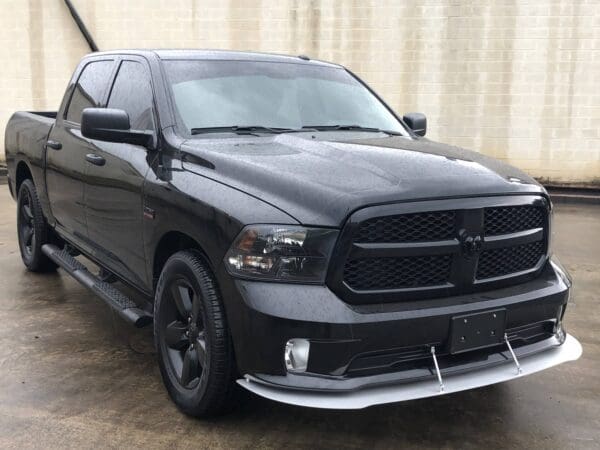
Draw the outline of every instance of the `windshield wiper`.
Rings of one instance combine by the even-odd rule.
[[[243,135],[252,135],[259,136],[255,133],[268,133],[273,134],[290,133],[314,131],[332,131],[341,130],[385,133],[389,135],[403,135],[403,133],[371,127],[366,127],[358,125],[319,125],[313,126],[311,125],[303,126],[299,129],[278,127],[270,127],[255,125],[257,126],[231,126],[213,127],[191,128],[191,134],[194,135],[209,133],[225,133],[230,132]]]
[[[308,126],[303,126],[302,129],[311,129],[321,131],[330,131],[343,130],[371,132],[377,132],[384,133],[390,135],[396,135],[403,136],[403,134],[399,132],[388,130],[383,130],[378,128],[372,127],[366,127],[358,125],[310,125]]]
[[[232,132],[237,134],[252,135],[257,135],[254,133],[267,133],[276,134],[290,132],[307,131],[303,130],[289,128],[269,127],[261,126],[225,126],[221,127],[213,127],[191,128],[191,134],[194,135],[206,133],[211,133]]]

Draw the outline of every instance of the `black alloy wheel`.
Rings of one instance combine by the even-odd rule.
[[[19,247],[24,265],[31,271],[36,272],[43,272],[53,270],[57,267],[42,251],[42,246],[52,240],[55,235],[46,222],[37,194],[34,184],[31,179],[26,179],[21,184],[18,191],[17,206],[17,230]],[[58,237],[52,241],[58,243]]]
[[[18,216],[18,228],[19,238],[22,245],[21,248],[27,258],[31,258],[35,246],[34,219],[32,208],[33,201],[32,200],[30,191],[28,189],[24,189],[21,196],[19,197]]]
[[[206,366],[207,354],[206,337],[199,296],[184,278],[172,281],[168,294],[171,300],[164,312],[168,317],[164,335],[167,352],[171,364],[182,387],[190,389],[200,383]]]
[[[224,307],[215,278],[205,261],[201,253],[195,250],[185,250],[176,253],[166,262],[159,279],[155,296],[154,317],[154,331],[158,360],[163,380],[169,394],[177,406],[187,414],[199,417],[213,416],[228,411],[234,404],[236,371],[233,349]]]

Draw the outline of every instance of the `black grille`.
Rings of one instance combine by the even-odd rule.
[[[344,270],[344,279],[349,286],[356,290],[371,290],[398,289],[441,285],[447,282],[451,264],[451,255],[435,255],[433,256],[403,257],[397,258],[366,258],[347,261]]]
[[[513,233],[536,228],[540,228],[544,226],[544,217],[545,213],[542,208],[533,206],[526,205],[524,206],[518,206],[491,208],[486,208],[484,217],[485,225],[485,236],[497,235]]]
[[[355,242],[374,243],[413,242],[453,239],[455,232],[455,211],[440,211],[438,212],[428,212],[373,218],[362,222],[355,238]]]
[[[534,268],[544,254],[544,245],[543,241],[539,241],[527,244],[484,251],[480,256],[476,274],[476,279],[483,279],[501,276]]]
[[[546,253],[548,235],[547,204],[543,198],[536,196],[513,196],[506,198],[481,198],[448,200],[397,205],[374,206],[354,213],[343,231],[327,283],[347,302],[357,304],[376,302],[422,300],[498,288],[526,281],[535,276]],[[427,211],[427,205],[432,205],[432,210]]]

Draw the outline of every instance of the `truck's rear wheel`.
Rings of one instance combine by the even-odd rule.
[[[31,180],[27,179],[21,183],[18,193],[17,206],[17,225],[19,246],[23,262],[29,271],[36,272],[44,272],[56,269],[57,266],[42,252],[42,245],[48,243],[52,232],[49,228],[44,217],[34,184]]]
[[[195,416],[208,416],[225,412],[231,405],[234,388],[234,364],[233,351],[223,305],[213,275],[204,263],[200,254],[194,251],[181,251],[172,256],[164,266],[158,284],[155,301],[154,318],[154,328],[155,340],[162,378],[172,399],[183,412]]]

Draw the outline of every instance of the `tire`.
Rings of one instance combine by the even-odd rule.
[[[180,410],[189,415],[197,417],[207,417],[222,414],[231,408],[234,398],[236,372],[232,345],[222,300],[213,275],[206,265],[200,253],[193,250],[179,251],[168,259],[160,275],[155,298],[154,313],[154,333],[159,365],[163,381],[170,396]]]
[[[32,272],[46,272],[55,270],[58,266],[50,260],[42,251],[42,246],[50,242],[53,232],[48,225],[43,215],[37,192],[32,180],[26,179],[21,184],[18,192],[17,203],[17,226],[19,246],[23,262],[27,269]]]

